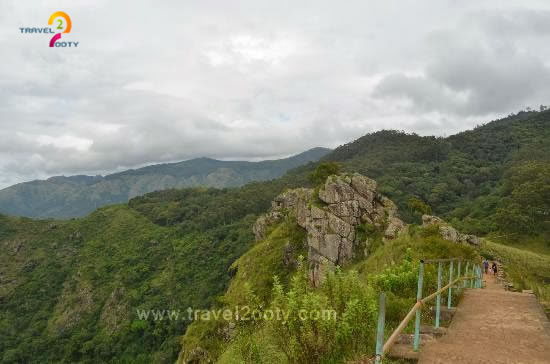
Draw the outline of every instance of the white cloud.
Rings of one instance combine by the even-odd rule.
[[[335,146],[380,128],[394,128],[426,134],[448,135],[528,105],[543,103],[550,90],[547,60],[550,56],[549,5],[546,1],[399,1],[349,1],[342,3],[325,0],[296,2],[288,0],[186,1],[39,1],[31,3],[15,0],[5,0],[0,3],[0,42],[4,50],[0,71],[0,187],[26,180],[59,174],[100,173],[152,163],[204,156],[254,160],[288,155],[315,146]],[[48,36],[19,34],[19,26],[46,26],[49,15],[55,10],[65,10],[73,19],[73,30],[65,39],[81,42],[77,49],[48,49]]]

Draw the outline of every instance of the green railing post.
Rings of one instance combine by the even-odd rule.
[[[461,277],[461,260],[458,261],[457,278],[459,278]],[[459,281],[456,287],[457,289],[457,293],[459,289],[460,291],[460,283]]]
[[[466,277],[468,276],[468,272],[469,264],[470,262],[468,261],[466,265],[465,271],[465,275]],[[466,288],[467,282],[466,278],[464,281],[463,279],[463,287]]]
[[[421,307],[416,312],[415,326],[414,339],[414,351],[418,351],[420,344],[420,335],[421,313]],[[417,302],[421,300],[422,298],[423,277],[424,273],[424,263],[421,259],[419,267],[418,279],[417,294]]]
[[[435,327],[438,328],[440,324],[440,318],[441,298],[441,293],[438,293],[437,297],[436,298],[436,312],[435,323]],[[437,287],[438,292],[441,288],[442,284],[442,262],[439,262],[438,265]]]
[[[482,270],[480,265],[478,265],[478,272],[477,276],[478,280],[478,288],[482,288]]]
[[[447,305],[448,309],[450,309],[452,304],[452,283],[451,285],[453,278],[453,261],[450,262],[449,273],[449,283],[450,285],[448,291],[448,296]]]
[[[483,265],[480,265],[480,288],[483,288],[484,278],[483,280],[484,276],[484,269]]]
[[[474,288],[474,282],[475,268],[475,264],[472,264],[472,269],[471,278],[469,279],[470,287],[470,288]]]
[[[377,330],[376,343],[376,358],[375,363],[380,364],[382,359],[383,351],[384,337],[385,315],[385,293],[382,292],[379,297],[379,310]]]

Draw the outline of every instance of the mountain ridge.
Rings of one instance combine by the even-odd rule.
[[[37,218],[70,218],[83,216],[102,206],[124,202],[132,198],[146,193],[169,188],[198,187],[214,187],[218,188],[235,187],[254,181],[263,181],[279,177],[288,170],[318,159],[331,151],[327,148],[317,147],[287,158],[266,160],[257,162],[241,161],[224,161],[203,157],[180,162],[156,164],[135,169],[131,169],[103,176],[99,175],[93,176],[82,175],[66,176],[54,176],[47,179],[20,183],[0,190],[0,213]]]
[[[385,244],[380,239],[372,239],[372,252],[363,273],[379,272],[385,264],[394,265],[411,247],[415,258],[425,257],[424,253],[445,253],[445,256],[456,256],[451,250],[460,244],[439,242],[429,230],[422,232],[419,210],[431,209],[460,232],[484,236],[493,231],[497,237],[509,233],[531,233],[530,239],[538,239],[546,244],[550,233],[545,211],[550,211],[550,112],[528,113],[528,121],[514,115],[495,128],[491,124],[458,135],[450,143],[447,138],[423,137],[388,130],[369,134],[341,148],[318,162],[302,165],[271,181],[252,182],[237,188],[173,188],[138,196],[124,204],[105,206],[82,218],[68,220],[41,220],[0,215],[0,362],[132,362],[132,363],[174,363],[181,349],[181,335],[202,347],[208,332],[193,324],[188,331],[189,321],[142,320],[135,310],[207,309],[220,304],[233,276],[242,277],[244,283],[252,276],[258,284],[256,293],[271,293],[273,273],[279,274],[283,284],[290,279],[290,267],[294,266],[293,259],[287,259],[288,270],[272,270],[270,267],[284,266],[286,257],[292,258],[304,252],[297,246],[286,247],[287,243],[308,238],[291,220],[284,219],[274,231],[270,226],[263,230],[271,237],[263,243],[256,243],[252,228],[257,218],[270,209],[275,196],[295,188],[317,188],[313,173],[335,160],[343,173],[357,172],[377,181],[377,191],[395,201],[403,222],[411,225],[409,240]],[[550,291],[542,285],[550,279],[546,257],[526,274],[526,264],[532,262],[534,253],[514,263],[521,269],[516,271],[519,283],[522,278],[530,278],[522,286],[529,290],[540,283],[541,298],[550,301]],[[363,226],[354,232],[359,236],[375,231],[370,226]],[[401,274],[401,267],[415,271],[409,266],[396,265],[389,273]],[[232,290],[237,298],[247,292],[242,285]],[[416,292],[416,284],[406,285],[412,299]],[[238,344],[229,355],[241,350]],[[322,202],[315,199],[310,202],[314,206]],[[516,249],[508,255],[516,257]],[[238,260],[236,273],[232,267]]]

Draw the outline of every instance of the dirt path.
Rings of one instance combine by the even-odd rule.
[[[423,348],[420,357],[419,363],[426,364],[438,363],[453,364],[473,364],[480,363],[495,364],[505,363],[550,364],[550,334],[548,328],[548,321],[542,310],[538,304],[534,295],[521,293],[507,292],[496,281],[491,274],[485,277],[487,287],[483,289],[475,289],[466,291],[446,335]]]

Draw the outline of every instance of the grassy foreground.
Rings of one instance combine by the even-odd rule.
[[[504,266],[504,270],[509,279],[513,282],[515,289],[529,289],[534,291],[534,292],[548,314],[550,311],[550,255],[535,252],[501,244],[486,239],[482,247],[482,254],[490,259],[498,259]],[[542,249],[536,249],[538,252]]]
[[[304,251],[305,235],[291,218],[274,227],[265,240],[259,242],[232,265],[236,272],[225,295],[218,300],[219,304],[213,309],[220,310],[249,306],[263,312],[280,310],[289,314],[284,320],[250,320],[198,320],[191,324],[183,340],[183,349],[178,362],[204,363],[208,362],[229,363],[337,363],[373,355],[377,310],[377,296],[383,290],[387,295],[387,337],[415,303],[419,259],[458,257],[470,260],[479,260],[478,251],[470,246],[453,243],[440,238],[435,228],[412,227],[393,241],[382,244],[367,258],[359,259],[330,275],[320,287],[311,287],[308,282],[307,270],[303,264],[294,267],[282,265],[282,257],[289,244],[294,245],[294,256],[299,262]],[[333,310],[336,314],[334,320],[326,321],[299,317],[300,310],[311,311]],[[436,291],[436,265],[427,265],[425,271],[425,293]],[[431,321],[430,310],[426,308],[423,320]],[[443,275],[448,276],[447,269]]]

